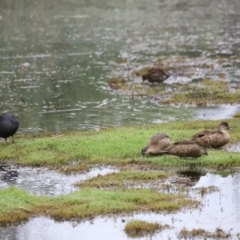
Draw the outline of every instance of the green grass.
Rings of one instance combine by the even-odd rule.
[[[152,157],[148,156],[141,158],[141,150],[147,143],[152,135],[161,132],[168,134],[172,142],[181,139],[190,139],[193,134],[204,129],[216,129],[220,121],[192,121],[188,122],[174,122],[145,126],[139,126],[104,129],[97,132],[85,132],[67,133],[61,137],[47,136],[31,138],[27,137],[16,138],[15,144],[10,144],[1,143],[0,161],[14,160],[17,164],[33,166],[44,166],[61,169],[67,172],[86,170],[92,165],[96,164],[113,165],[121,168],[125,166],[135,165],[140,166],[147,166],[151,169],[158,169],[161,167],[175,167],[186,166],[194,162],[199,164],[204,167],[208,167],[219,168],[240,166],[240,162],[239,153],[226,152],[223,150],[208,150],[208,156],[204,156],[199,159],[194,161],[190,159],[186,160],[174,156],[164,155],[166,156]],[[233,129],[230,133],[230,143],[235,143],[240,142],[240,127],[237,118],[227,120]]]
[[[170,176],[173,174],[163,172],[155,171],[133,171],[135,170],[129,171],[121,171],[117,173],[113,173],[105,175],[98,175],[98,176],[85,181],[78,184],[79,186],[84,187],[82,186],[99,188],[110,187],[115,187],[119,188],[128,187],[129,184],[135,184],[149,183],[154,182],[160,180],[165,180]]]
[[[70,194],[56,197],[34,196],[21,189],[11,187],[0,191],[0,226],[6,226],[7,224],[25,221],[30,217],[43,215],[52,217],[57,220],[82,219],[94,217],[98,215],[129,213],[135,211],[162,211],[169,212],[179,210],[185,207],[195,206],[197,203],[182,195],[178,195],[159,193],[149,189],[113,190],[100,190],[89,188],[83,188],[83,189]]]
[[[146,235],[153,235],[156,231],[160,231],[164,229],[168,228],[170,227],[166,225],[162,225],[156,222],[152,223],[140,220],[132,220],[127,223],[124,230],[128,236],[134,238],[138,237],[142,237]]]
[[[162,124],[104,129],[97,132],[87,132],[65,133],[58,137],[49,135],[36,137],[28,136],[17,136],[14,143],[1,143],[0,161],[12,161],[19,165],[42,166],[59,169],[68,173],[75,171],[86,171],[93,166],[100,165],[117,166],[120,172],[103,176],[99,176],[81,183],[82,189],[67,195],[55,197],[34,196],[23,190],[11,187],[0,191],[0,225],[27,220],[30,217],[42,215],[49,216],[59,220],[94,217],[100,215],[126,213],[137,211],[172,211],[179,210],[186,206],[199,206],[184,195],[160,193],[152,189],[130,188],[128,184],[135,186],[139,184],[150,183],[150,185],[167,178],[170,175],[162,170],[173,171],[180,168],[210,168],[215,171],[225,172],[240,165],[239,153],[233,153],[222,150],[208,150],[209,154],[196,160],[188,159],[181,159],[175,156],[168,155],[155,157],[148,156],[141,158],[141,150],[147,143],[152,135],[158,132],[169,134],[172,142],[181,139],[189,139],[194,133],[207,128],[215,129],[220,121],[192,121],[190,122],[173,122]],[[238,118],[226,120],[234,130],[231,134],[231,143],[240,142],[240,128]],[[207,193],[203,189],[202,194]]]

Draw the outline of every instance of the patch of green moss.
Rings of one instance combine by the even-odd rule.
[[[124,230],[128,236],[134,238],[138,237],[142,237],[146,235],[152,235],[156,232],[170,227],[167,225],[162,225],[156,222],[152,223],[140,220],[132,220],[127,223]]]
[[[100,215],[125,213],[129,213],[135,211],[168,211],[179,210],[184,207],[194,206],[198,203],[187,198],[181,195],[166,194],[147,189],[115,190],[100,190],[88,188],[84,188],[71,194],[54,197],[34,196],[23,190],[12,187],[0,191],[0,225],[5,226],[10,223],[23,221],[34,216],[50,216],[57,220],[81,219],[94,217]]]

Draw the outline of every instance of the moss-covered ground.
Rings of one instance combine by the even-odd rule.
[[[97,165],[114,166],[121,170],[117,173],[112,173],[105,176],[100,176],[78,183],[81,189],[71,194],[56,197],[34,196],[23,190],[12,187],[0,190],[0,225],[26,220],[30,217],[42,215],[50,216],[58,220],[70,219],[74,218],[78,219],[89,218],[99,215],[125,213],[136,211],[162,211],[166,212],[180,210],[186,207],[197,207],[198,203],[190,199],[187,194],[177,193],[171,194],[152,188],[136,187],[136,184],[159,182],[163,181],[179,168],[207,168],[213,171],[230,171],[240,166],[239,153],[227,152],[222,149],[208,151],[208,155],[197,159],[181,159],[175,156],[161,156],[153,157],[149,156],[141,157],[141,150],[147,143],[152,135],[158,132],[168,133],[172,142],[181,139],[188,139],[195,133],[203,129],[216,129],[220,121],[192,121],[190,122],[174,122],[145,126],[139,126],[104,129],[97,132],[82,132],[66,133],[59,136],[48,134],[41,136],[16,136],[15,143],[1,143],[0,161],[6,163],[10,162],[21,166],[46,167],[58,170],[66,173],[79,172],[87,172],[91,167]],[[226,119],[232,128],[230,143],[240,143],[240,127],[238,118]],[[133,183],[135,187],[129,187],[129,183]],[[170,173],[163,172],[169,170]]]

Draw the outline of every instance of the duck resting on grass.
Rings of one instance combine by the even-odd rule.
[[[5,139],[6,143],[8,137],[12,137],[12,143],[14,143],[14,140],[13,135],[17,132],[19,125],[19,119],[15,116],[11,114],[7,113],[3,113],[0,117],[0,137]]]
[[[150,138],[150,139],[147,145],[143,148],[142,149],[142,156],[143,156],[149,153],[149,154],[154,155],[159,155],[159,153],[162,149],[163,150],[170,145],[170,140],[168,135],[162,133],[158,133],[154,135]]]
[[[177,141],[172,144],[165,149],[159,152],[161,154],[168,154],[178,156],[181,158],[185,158],[189,157],[196,158],[201,157],[203,154],[208,155],[208,154],[205,147],[202,147],[196,144],[195,142],[187,140],[179,140],[181,141]]]
[[[166,72],[160,68],[151,68],[148,72],[148,73],[142,76],[143,83],[146,79],[147,80],[151,83],[157,82],[155,83],[161,83],[167,79],[170,75]]]
[[[193,141],[199,145],[210,148],[219,148],[225,145],[229,142],[230,137],[228,132],[225,130],[232,130],[229,126],[227,122],[221,122],[218,126],[218,130],[205,130],[196,134],[192,136],[191,141]]]

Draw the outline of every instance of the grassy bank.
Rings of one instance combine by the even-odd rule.
[[[61,169],[67,172],[78,171],[84,171],[94,164],[114,165],[120,167],[127,167],[128,165],[145,166],[157,169],[160,167],[177,167],[194,162],[191,160],[183,160],[177,157],[168,155],[156,157],[151,157],[147,156],[141,159],[141,150],[148,142],[151,136],[158,132],[162,132],[168,134],[172,142],[181,139],[190,139],[193,134],[204,129],[216,129],[220,121],[193,121],[189,122],[174,122],[144,126],[123,127],[119,128],[103,129],[97,132],[82,132],[68,133],[57,136],[48,135],[37,137],[18,137],[15,144],[10,144],[1,143],[0,161],[7,161],[12,160],[16,163],[21,165],[36,166],[44,166]],[[235,166],[240,166],[240,159],[238,153],[228,152],[221,150],[208,150],[209,154],[195,161],[200,163],[202,167],[214,167],[212,168]],[[239,118],[226,120],[234,130],[230,132],[231,136],[229,144],[240,142]]]
[[[169,134],[172,142],[181,139],[188,139],[195,133],[206,128],[215,129],[220,121],[193,121],[191,122],[174,122],[145,126],[123,127],[119,128],[103,129],[97,132],[84,132],[66,133],[59,136],[54,136],[50,134],[36,137],[32,136],[17,136],[14,144],[1,143],[0,162],[12,162],[19,165],[53,168],[68,173],[86,171],[96,165],[115,166],[121,171],[103,176],[98,176],[79,183],[80,190],[70,194],[56,197],[34,196],[23,190],[11,187],[0,191],[0,225],[4,226],[10,223],[25,221],[30,217],[42,215],[50,216],[57,220],[90,218],[100,215],[126,213],[137,211],[162,211],[166,212],[179,210],[185,207],[197,207],[198,203],[190,199],[186,194],[177,192],[169,194],[162,189],[152,187],[161,185],[178,168],[189,168],[193,167],[210,168],[214,171],[228,171],[240,166],[239,153],[227,152],[223,149],[215,150],[208,150],[209,154],[196,160],[188,159],[181,159],[177,157],[168,155],[155,157],[148,156],[141,158],[141,149],[145,146],[152,135],[158,132]],[[232,128],[230,144],[240,142],[239,119],[235,118],[227,120]],[[146,185],[150,189],[145,189]]]

